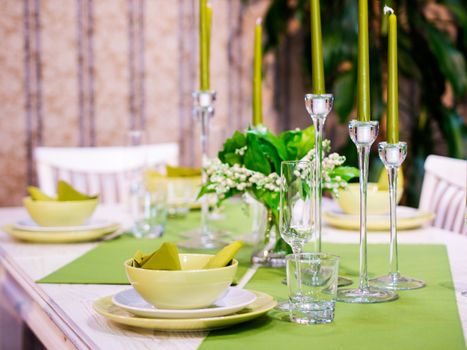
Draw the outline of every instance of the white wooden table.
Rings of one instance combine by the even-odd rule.
[[[67,245],[55,244],[28,244],[13,240],[6,234],[0,231],[0,299],[4,309],[0,309],[0,313],[6,311],[22,319],[48,349],[126,349],[196,349],[206,334],[202,332],[167,333],[141,330],[137,331],[122,328],[107,321],[92,310],[92,303],[95,299],[118,292],[129,286],[93,285],[38,284],[33,281],[43,277],[95,247],[97,243],[71,244]],[[461,291],[467,290],[467,237],[434,228],[425,228],[408,232],[401,233],[398,240],[402,243],[416,244],[421,243],[446,244],[448,251],[456,292],[457,300],[465,336],[467,333],[467,297],[461,295]],[[358,243],[358,234],[325,227],[323,234],[323,240],[331,242]],[[0,226],[28,217],[23,208],[2,208],[0,212]],[[129,219],[123,215],[121,208],[109,207],[100,207],[95,215],[102,218],[117,218],[127,224]],[[369,234],[369,243],[386,243],[389,238],[385,234]],[[8,344],[2,344],[1,339],[7,339],[0,328],[0,349],[8,349]]]

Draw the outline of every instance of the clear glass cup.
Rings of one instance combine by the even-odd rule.
[[[167,202],[166,189],[162,186],[150,190],[145,186],[144,182],[140,182],[132,188],[131,204],[131,214],[133,222],[132,232],[136,238],[155,238],[159,237],[163,234],[166,225],[168,212],[167,207]]]
[[[198,190],[196,184],[192,179],[188,178],[169,178],[167,181],[167,193],[168,213],[170,216],[181,217],[186,216],[188,213],[192,204],[195,202]]]
[[[280,233],[282,238],[290,245],[294,254],[301,253],[303,245],[311,239],[314,231],[314,197],[312,189],[313,183],[313,173],[314,166],[313,162],[307,161],[285,161],[281,163],[281,176],[279,216]]]
[[[330,323],[334,320],[336,297],[337,299],[338,273],[339,257],[324,253],[303,253],[299,254],[291,254],[286,257],[287,283],[289,291],[289,314],[291,322],[302,324],[315,324]]]
[[[279,220],[279,229],[281,236],[284,240],[292,249],[293,253],[297,256],[301,253],[304,244],[312,238],[314,230],[314,200],[313,185],[314,163],[309,161],[282,161],[281,166],[280,191]],[[278,309],[285,311],[290,310],[290,305],[285,302],[279,302]],[[297,270],[300,270],[300,263],[297,259]],[[297,290],[297,298],[301,293],[299,287]],[[300,285],[300,275],[298,275],[298,288]]]

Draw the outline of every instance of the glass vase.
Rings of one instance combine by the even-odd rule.
[[[265,224],[262,225],[260,233],[262,232],[261,236],[258,241],[251,259],[254,264],[271,267],[285,267],[285,256],[292,253],[290,246],[284,241],[280,235],[279,228],[279,213],[274,211],[270,208],[266,208],[266,217],[261,221]]]

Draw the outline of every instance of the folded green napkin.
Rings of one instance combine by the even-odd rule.
[[[181,270],[181,267],[178,250],[174,243],[166,242],[162,244],[162,246],[151,254],[146,255],[138,249],[133,258],[132,266],[146,269],[159,270]],[[224,267],[230,263],[236,254],[243,245],[243,241],[235,241],[218,252],[215,256],[210,259],[204,268],[207,269]]]
[[[201,169],[199,168],[178,167],[173,167],[168,165],[166,167],[166,171],[167,177],[196,177],[201,176]]]
[[[227,266],[234,257],[239,250],[244,244],[242,240],[238,240],[225,247],[214,256],[210,259],[205,267],[207,269],[214,268],[218,268],[222,267]]]
[[[28,191],[32,199],[38,201],[75,201],[95,199],[99,196],[97,195],[90,196],[80,192],[73,188],[70,184],[63,180],[59,180],[57,186],[57,196],[56,198],[49,196],[43,192],[37,187],[33,186],[28,186]]]
[[[167,242],[163,243],[161,247],[150,255],[145,255],[140,251],[138,250],[135,255],[133,261],[133,267],[140,267],[145,269],[158,270],[181,270],[181,265],[180,263],[178,249],[174,243]]]
[[[58,199],[49,196],[41,191],[38,187],[33,186],[29,186],[27,189],[32,199],[38,201],[55,201]]]

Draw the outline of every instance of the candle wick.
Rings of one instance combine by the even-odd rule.
[[[386,5],[385,4],[383,11],[385,15],[390,14],[394,14],[394,10],[390,7]]]

